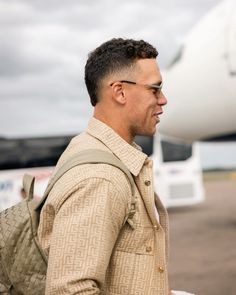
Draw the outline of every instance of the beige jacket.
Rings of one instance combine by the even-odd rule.
[[[157,197],[156,204],[160,219],[160,225],[155,216],[152,166],[152,162],[135,144],[130,145],[120,137],[109,127],[92,117],[87,130],[73,139],[61,157],[57,165],[56,170],[69,158],[80,150],[94,148],[112,152],[124,163],[133,175],[136,184],[135,195],[137,201],[135,214],[133,218],[134,229],[127,223],[123,224],[130,209],[131,199],[131,187],[124,173],[117,168],[107,164],[87,164],[75,167],[65,174],[56,184],[52,190],[41,212],[40,223],[38,232],[40,241],[46,254],[49,258],[46,285],[46,294],[66,295],[70,294],[137,295],[168,295],[167,265],[168,247],[168,223],[167,214],[160,201]]]

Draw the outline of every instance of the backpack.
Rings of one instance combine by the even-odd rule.
[[[104,163],[112,165],[118,168],[125,173],[131,185],[132,196],[130,213],[129,211],[124,223],[127,221],[133,229],[132,218],[135,212],[135,206],[134,189],[135,185],[132,175],[123,163],[113,154],[100,150],[87,150],[78,153],[66,162],[56,173],[51,179],[41,200],[38,202],[33,199],[35,178],[25,173],[23,180],[23,186],[26,192],[27,198],[14,206],[0,212],[0,294],[34,295],[41,295],[45,293],[45,285],[47,266],[47,259],[38,241],[37,232],[41,208],[45,202],[49,193],[56,182],[69,170],[78,165],[92,163]]]

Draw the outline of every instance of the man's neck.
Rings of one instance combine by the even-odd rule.
[[[134,139],[131,135],[126,129],[124,125],[124,122],[120,122],[116,117],[100,115],[99,112],[95,112],[95,110],[93,115],[95,119],[99,120],[111,128],[121,137],[127,142],[130,144],[132,144]]]

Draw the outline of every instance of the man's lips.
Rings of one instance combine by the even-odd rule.
[[[164,112],[162,111],[158,112],[156,112],[153,114],[154,118],[155,116],[157,120],[160,121],[159,115],[160,115]]]

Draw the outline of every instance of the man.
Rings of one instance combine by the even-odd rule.
[[[39,239],[48,258],[48,267],[46,285],[46,294],[58,294],[151,295],[168,295],[167,265],[168,249],[168,225],[166,212],[158,198],[154,199],[152,167],[152,162],[133,141],[136,135],[154,135],[159,118],[167,101],[161,89],[162,85],[162,78],[156,60],[157,52],[154,47],[143,41],[125,40],[120,38],[111,40],[101,45],[90,54],[85,69],[85,81],[94,110],[93,118],[89,122],[87,130],[73,139],[61,157],[56,168],[60,167],[73,155],[83,150],[90,149],[99,149],[112,153],[122,161],[132,174],[136,184],[135,191],[136,203],[134,216],[131,223],[126,222],[127,216],[131,208],[131,186],[125,174],[119,169],[108,164],[86,164],[73,168],[58,181],[52,190],[41,212],[39,231]]]

